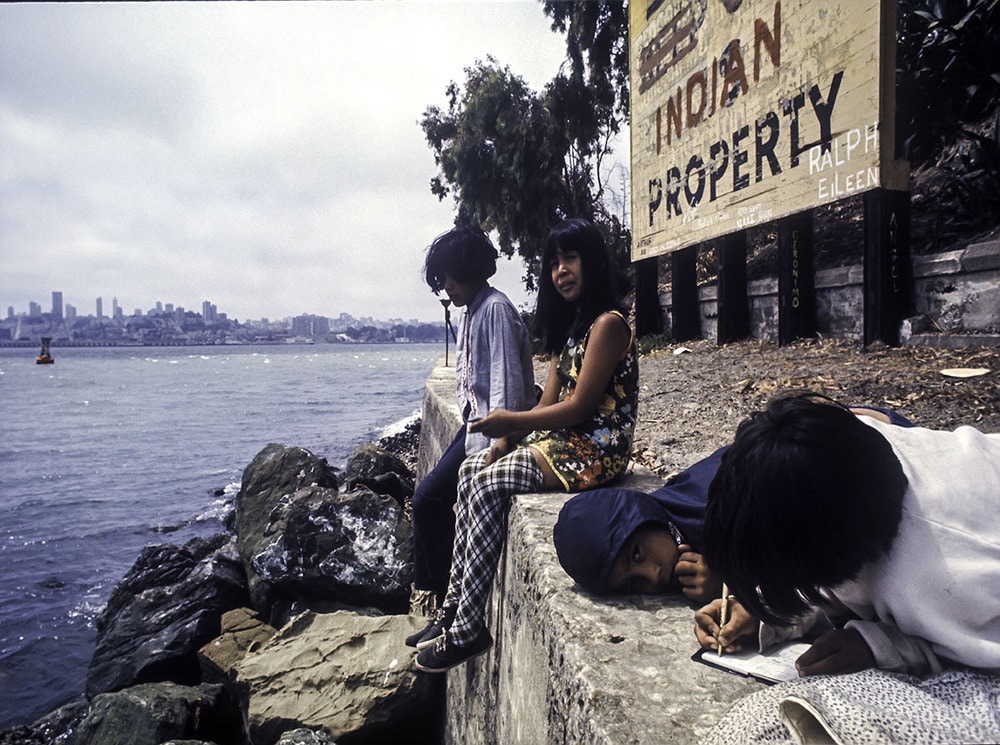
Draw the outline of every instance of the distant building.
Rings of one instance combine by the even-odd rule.
[[[217,310],[217,306],[206,300],[202,305],[202,311],[203,321],[206,326],[214,325],[218,323]]]
[[[330,323],[327,317],[305,314],[293,318],[292,323],[292,333],[297,336],[305,336],[309,337],[326,336],[330,331]]]
[[[41,318],[42,314],[42,308],[37,302],[29,301],[29,318]]]
[[[101,297],[96,298],[96,316],[99,320],[103,318],[103,301]]]
[[[63,318],[63,295],[61,291],[52,291],[52,315],[54,319],[59,319]]]

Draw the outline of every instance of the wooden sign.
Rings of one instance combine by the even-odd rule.
[[[894,159],[895,53],[895,0],[635,0],[630,3],[631,132],[633,261],[663,254],[880,187],[907,190],[908,166]]]

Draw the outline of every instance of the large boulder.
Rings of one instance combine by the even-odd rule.
[[[344,606],[373,606],[387,612],[405,611],[412,574],[412,527],[396,500],[361,486],[341,494],[325,467],[325,461],[302,449],[269,444],[246,468],[236,507],[239,551],[250,580],[252,605],[269,622],[278,627],[302,606],[322,611]]]
[[[315,610],[328,610],[338,606],[373,606],[389,613],[406,611],[412,577],[412,527],[393,498],[377,494],[363,487],[343,494],[319,487],[300,489],[274,508],[265,538],[252,547],[241,539],[244,556],[249,555],[251,570],[269,590],[271,605],[297,602]],[[273,612],[266,616],[279,625]]]
[[[215,743],[219,745],[238,745],[244,741],[238,709],[234,707],[225,688],[217,685],[204,685],[197,687],[182,686],[172,683],[156,683],[136,686],[120,691],[102,694],[94,698],[90,712],[77,729],[76,745],[159,745],[169,740],[199,741]]]
[[[256,745],[272,745],[281,733],[301,727],[322,730],[338,742],[414,742],[435,741],[427,732],[438,725],[443,677],[419,673],[413,665],[411,652],[401,641],[421,624],[408,616],[377,616],[341,611],[327,614],[305,612],[281,629],[271,640],[237,664],[237,684],[251,741]]]
[[[146,546],[126,575],[113,590],[105,608],[97,619],[97,642],[89,668],[86,689],[88,697],[145,682],[171,681],[186,684],[197,684],[200,680],[197,650],[220,633],[220,617],[226,611],[249,604],[245,575],[232,536],[220,534],[209,540],[195,539],[181,547],[166,544]]]
[[[247,574],[253,607],[263,613],[269,609],[268,587],[260,585],[260,579],[252,567],[252,555],[272,536],[271,513],[277,506],[303,487],[315,486],[337,490],[338,480],[334,471],[325,460],[314,455],[306,449],[271,443],[261,450],[244,469],[241,486],[234,503],[234,529],[238,537],[238,544]]]

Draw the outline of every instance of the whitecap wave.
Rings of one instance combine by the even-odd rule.
[[[412,414],[392,423],[383,428],[380,435],[380,438],[395,436],[404,432],[413,424],[420,419],[421,413],[419,409]]]

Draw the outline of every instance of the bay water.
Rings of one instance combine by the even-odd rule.
[[[243,468],[270,442],[303,447],[341,467],[355,446],[380,439],[419,414],[425,381],[443,350],[438,344],[313,345],[181,347],[53,348],[54,365],[35,365],[36,349],[0,348],[0,730],[30,722],[83,693],[96,633],[94,622],[112,590],[147,543],[182,543],[220,532],[238,490]]]

